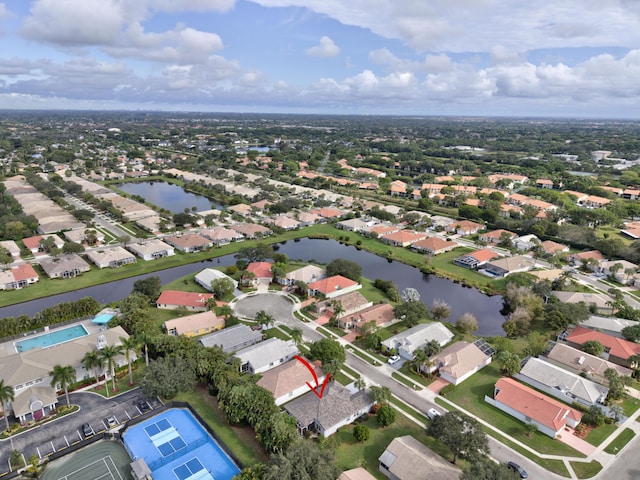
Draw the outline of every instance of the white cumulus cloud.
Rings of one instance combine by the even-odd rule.
[[[340,52],[340,49],[329,36],[322,36],[320,39],[319,44],[310,48],[306,50],[307,55],[312,57],[323,58],[329,58],[337,56]]]

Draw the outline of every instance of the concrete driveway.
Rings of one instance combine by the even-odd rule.
[[[142,401],[147,401],[152,410],[161,405],[157,400],[148,401],[138,388],[108,399],[90,391],[69,393],[70,403],[81,406],[79,410],[71,414],[46,423],[42,425],[0,442],[0,473],[6,471],[8,467],[8,462],[11,452],[11,441],[15,449],[22,453],[27,460],[32,454],[42,458],[61,450],[83,439],[81,427],[84,423],[90,424],[95,434],[100,433],[108,429],[106,422],[107,417],[114,417],[119,425],[142,414],[137,404]],[[66,405],[66,400],[63,394],[59,399],[59,405]]]

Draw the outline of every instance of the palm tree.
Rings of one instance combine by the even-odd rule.
[[[100,351],[100,355],[104,360],[106,364],[107,370],[111,374],[112,380],[112,390],[115,391],[116,390],[115,379],[115,358],[123,353],[122,347],[118,345],[105,345]],[[106,384],[106,378],[105,381]]]
[[[142,332],[136,335],[136,341],[139,346],[143,349],[145,356],[145,363],[148,368],[149,365],[149,359],[148,348],[150,341],[151,343],[151,338],[148,333]]]
[[[129,384],[133,385],[132,367],[131,356],[131,352],[137,350],[138,346],[135,337],[120,337],[120,341],[122,346],[125,352],[125,356],[127,363],[128,367],[129,379]]]
[[[299,327],[294,327],[291,331],[291,336],[296,346],[299,346],[302,342],[303,333],[301,328]]]
[[[86,352],[82,360],[82,364],[84,368],[88,371],[92,369],[94,370],[96,385],[99,381],[99,376],[100,372],[104,365],[104,363],[97,350],[91,350],[93,351]]]
[[[75,382],[76,378],[76,372],[74,368],[70,365],[64,366],[57,364],[52,368],[54,369],[48,373],[51,377],[51,385],[54,389],[59,384],[65,393],[67,405],[69,408],[70,404],[68,390],[69,385]]]
[[[6,425],[7,432],[10,429],[8,417],[8,404],[14,400],[14,390],[12,386],[4,384],[4,379],[0,379],[0,401],[2,404]]]

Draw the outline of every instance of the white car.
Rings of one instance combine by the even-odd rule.
[[[393,355],[387,360],[388,364],[392,365],[396,363],[401,359],[399,355]]]
[[[441,416],[441,413],[435,409],[434,408],[430,408],[427,412],[427,415],[430,420],[432,420],[437,417]]]

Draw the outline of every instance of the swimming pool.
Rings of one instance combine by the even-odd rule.
[[[97,315],[96,315],[92,322],[97,324],[104,325],[108,323],[116,314],[114,313],[101,313]]]
[[[76,325],[64,329],[52,331],[48,333],[28,338],[15,343],[15,348],[18,353],[27,351],[36,348],[45,348],[72,340],[89,334],[83,325]]]
[[[123,439],[126,448],[133,460],[143,458],[153,473],[154,480],[230,480],[241,471],[192,414],[187,409],[169,409],[141,423],[128,427],[124,434]]]

